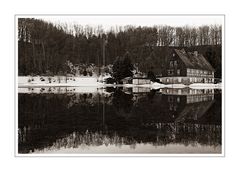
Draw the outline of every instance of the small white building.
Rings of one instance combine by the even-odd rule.
[[[135,77],[132,79],[132,83],[135,85],[139,85],[150,84],[151,82],[151,80],[149,78],[145,77]]]

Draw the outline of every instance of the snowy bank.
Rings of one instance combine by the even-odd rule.
[[[189,88],[196,89],[221,89],[222,87],[222,83],[215,84],[209,83],[194,83],[196,84],[191,84],[190,83]]]
[[[129,84],[107,84],[100,82],[99,81],[99,80],[103,81],[103,78],[91,77],[76,77],[56,76],[33,76],[35,77],[29,76],[19,76],[18,79],[18,88],[31,88],[52,87],[94,87],[98,88],[109,87],[139,87],[155,89],[166,88],[183,88],[188,87],[194,89],[221,89],[222,85],[220,82],[220,84],[202,83],[197,83],[189,85],[179,84],[166,84],[168,85],[157,83],[145,84],[141,85]]]
[[[35,77],[27,76],[19,76],[18,79],[18,87],[64,87],[89,86],[100,87],[104,84],[97,82],[97,77],[75,77],[57,76],[34,76]]]
[[[222,88],[222,84],[221,83],[217,84],[207,83],[196,83],[188,85],[180,84],[168,84],[168,85],[157,83],[153,83],[149,86],[154,89],[165,88],[184,88],[188,87],[194,89],[220,89]]]
[[[156,82],[151,84],[151,88],[155,89],[164,88],[183,88],[188,87],[186,85],[182,84],[168,84],[168,85],[157,83]]]
[[[111,94],[108,92],[106,92],[106,90],[102,88],[94,87],[87,87],[81,86],[83,87],[19,87],[18,89],[18,93],[31,94],[83,94],[87,93],[96,94]]]

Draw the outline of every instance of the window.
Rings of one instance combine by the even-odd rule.
[[[173,67],[173,61],[170,61],[170,67]]]
[[[174,66],[177,66],[177,61],[174,61]]]
[[[180,75],[180,69],[177,69],[177,75]]]
[[[177,106],[174,106],[174,111],[176,111],[177,110]]]
[[[168,70],[168,75],[173,75],[173,70]]]
[[[175,53],[174,52],[172,56],[175,57]]]
[[[173,97],[169,96],[168,98],[168,102],[173,102],[174,98],[173,100]]]
[[[180,102],[180,97],[177,97],[177,102]]]

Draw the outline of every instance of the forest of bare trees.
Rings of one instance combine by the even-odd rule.
[[[66,62],[68,60],[75,64],[83,63],[88,64],[92,63],[96,65],[102,65],[103,63],[102,56],[104,51],[106,57],[105,64],[112,64],[117,56],[122,56],[129,51],[132,62],[143,66],[147,59],[159,61],[163,60],[164,54],[163,50],[161,56],[155,55],[157,54],[151,51],[152,48],[161,47],[184,47],[192,49],[196,48],[201,51],[215,68],[218,67],[217,72],[220,78],[221,74],[221,55],[222,33],[222,29],[221,25],[208,25],[197,27],[188,26],[180,27],[174,27],[163,25],[150,27],[132,26],[114,26],[109,30],[105,30],[100,26],[96,27],[76,25],[70,26],[66,24],[56,25],[42,20],[30,18],[18,18],[18,57],[19,75],[40,74],[52,73],[53,74],[68,73]],[[142,51],[147,48],[147,53]],[[105,51],[102,50],[104,46]]]
[[[220,45],[222,41],[221,39],[222,31],[221,26],[217,25],[210,25],[212,26],[208,26],[192,27],[188,26],[180,27],[161,26],[157,26],[158,43],[162,46],[181,46],[181,47],[185,46],[189,47],[190,46],[213,45]]]

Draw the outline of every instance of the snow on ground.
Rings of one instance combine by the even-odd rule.
[[[168,84],[168,85],[157,83],[146,84],[142,85],[126,84],[119,85],[113,84],[106,84],[102,83],[103,77],[102,78],[92,77],[77,77],[55,76],[42,76],[44,77],[38,76],[33,76],[35,77],[29,76],[19,76],[18,79],[18,85],[19,91],[23,90],[32,89],[38,90],[42,89],[42,91],[46,91],[41,87],[75,87],[75,91],[77,87],[85,87],[77,90],[81,91],[87,88],[89,90],[106,87],[141,87],[154,89],[165,88],[183,88],[188,87],[194,89],[221,89],[221,83],[219,84],[197,83],[189,85],[179,84]],[[107,75],[106,78],[108,77]],[[93,88],[90,87],[95,87]]]
[[[31,94],[67,94],[65,93],[69,94],[84,93],[101,94],[112,94],[108,92],[107,93],[105,89],[97,87],[89,87],[83,86],[81,87],[19,87],[18,89],[18,93]]]
[[[58,76],[54,76],[50,77],[46,76],[42,77],[38,76],[30,77],[32,76],[25,76],[23,77],[18,77],[18,87],[63,87],[70,86],[68,87],[79,86],[89,86],[87,87],[94,86],[98,86],[100,87],[104,84],[102,83],[97,82],[97,78],[95,77],[72,77]]]
[[[222,84],[221,83],[217,84],[209,83],[196,83],[188,85],[180,84],[170,84],[166,85],[157,83],[153,83],[152,85],[151,83],[151,88],[157,89],[160,88],[183,88],[188,87],[194,89],[220,89],[222,88]]]
[[[168,85],[157,83],[152,83],[151,86],[151,88],[157,89],[162,88],[183,88],[188,87],[186,85],[182,84],[166,84]]]
[[[30,93],[28,94],[34,93],[38,94],[43,93],[51,93],[56,94],[73,93],[93,93],[98,92],[98,88],[96,87],[19,87],[18,89],[18,93]]]
[[[215,84],[211,83],[193,83],[195,84],[191,84],[190,83],[189,88],[196,89],[221,89],[222,87],[222,83]]]

